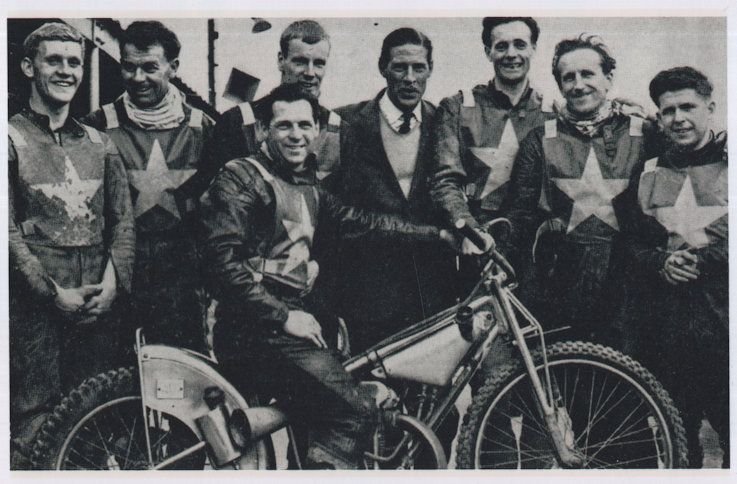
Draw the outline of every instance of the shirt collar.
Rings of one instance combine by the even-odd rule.
[[[532,89],[529,80],[526,80],[526,86],[524,91],[517,104],[518,105],[513,105],[508,95],[496,88],[494,79],[492,79],[488,85],[490,96],[494,99],[497,104],[506,109],[510,109],[519,106],[525,106],[532,93]]]
[[[51,133],[58,132],[63,132],[70,133],[77,137],[83,137],[85,132],[84,129],[77,121],[73,119],[71,115],[68,115],[63,125],[53,132],[50,127],[50,119],[47,115],[39,113],[32,109],[29,104],[26,104],[21,112],[26,117],[39,127]]]
[[[379,101],[379,108],[384,118],[390,126],[395,132],[398,132],[400,127],[403,123],[403,112],[395,106],[388,96],[388,94],[385,90]],[[414,127],[422,122],[422,102],[420,101],[412,112],[413,118],[410,122],[410,129],[414,129]]]

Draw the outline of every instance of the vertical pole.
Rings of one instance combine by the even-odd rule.
[[[96,25],[93,18],[91,21],[91,38],[93,43],[93,47],[90,56],[90,69],[89,73],[90,77],[90,86],[89,97],[90,111],[96,111],[100,106],[100,76],[99,53],[99,48],[95,40],[95,33]]]
[[[215,41],[218,37],[218,33],[215,29],[215,23],[214,19],[207,19],[208,41],[208,78],[209,98],[209,102],[212,107],[216,109],[215,69],[217,66],[215,59]]]

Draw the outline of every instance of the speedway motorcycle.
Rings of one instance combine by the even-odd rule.
[[[487,469],[570,468],[675,468],[687,465],[685,434],[679,414],[662,385],[636,361],[610,348],[588,342],[570,341],[547,344],[542,326],[512,292],[517,285],[513,268],[497,249],[490,249],[478,283],[465,300],[401,331],[344,362],[345,369],[365,385],[371,385],[380,411],[371,449],[364,454],[366,469],[446,468],[448,459],[435,433],[494,346],[501,344],[511,345],[513,357],[493,370],[476,390],[458,435],[456,467]],[[147,343],[140,329],[136,336],[136,366],[116,369],[87,379],[58,405],[39,432],[31,456],[36,469],[275,469],[272,435],[290,424],[277,402],[262,403],[224,379],[214,357],[175,347]],[[472,229],[461,222],[456,225],[461,234],[481,247],[485,241]],[[344,330],[338,340],[348,341]]]

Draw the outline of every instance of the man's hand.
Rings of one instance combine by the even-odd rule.
[[[322,330],[320,325],[312,315],[303,311],[295,310],[289,310],[288,319],[284,324],[283,329],[287,334],[300,338],[309,340],[315,343],[317,347],[327,349],[328,347],[322,335]]]
[[[116,277],[113,264],[109,260],[101,282],[97,284],[83,286],[83,288],[93,288],[98,292],[90,298],[83,307],[87,314],[97,316],[109,311],[117,295],[117,290]]]
[[[488,251],[494,246],[495,242],[493,237],[489,234],[485,232],[479,231],[479,235],[484,239],[484,243],[485,247],[481,248],[478,247],[472,242],[467,238],[463,239],[460,250],[463,255],[478,255]]]
[[[86,300],[95,294],[99,293],[100,289],[93,286],[84,286],[77,288],[63,288],[54,282],[57,294],[54,300],[54,303],[59,310],[68,314],[77,313],[83,310]]]
[[[446,243],[449,247],[455,251],[459,252],[461,248],[462,239],[451,232],[442,228],[439,233],[439,237],[442,242]]]
[[[677,250],[669,255],[664,264],[661,274],[664,279],[670,284],[675,285],[682,283],[686,283],[698,279],[700,272],[696,266],[698,262],[698,257],[686,250]]]

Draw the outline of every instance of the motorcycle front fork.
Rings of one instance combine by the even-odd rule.
[[[528,374],[547,429],[555,450],[562,466],[569,468],[582,467],[583,459],[580,454],[575,448],[575,438],[570,417],[557,388],[553,388],[547,360],[545,356],[545,342],[542,328],[533,316],[514,296],[501,287],[497,280],[499,299],[504,313],[507,319],[508,327],[513,335]],[[515,307],[532,326],[539,337],[543,351],[543,368],[544,382],[538,373],[532,356],[515,314]]]

